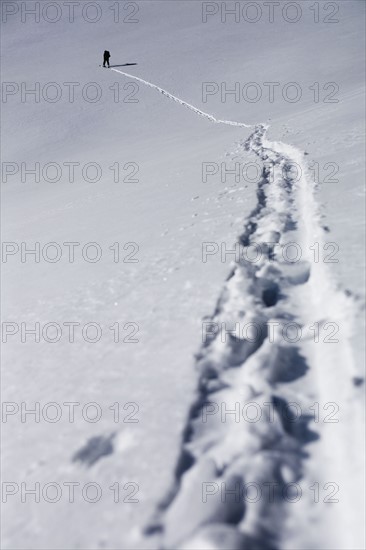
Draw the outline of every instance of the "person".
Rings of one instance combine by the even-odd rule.
[[[104,56],[103,67],[105,67],[107,62],[108,69],[110,67],[109,60],[109,59],[111,56],[110,52],[106,50],[104,52]]]

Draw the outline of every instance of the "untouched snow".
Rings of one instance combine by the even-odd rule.
[[[315,23],[307,2],[302,2],[303,18],[293,25],[278,17],[272,22],[221,21],[219,13],[202,23],[202,2],[139,2],[138,24],[111,23],[111,2],[103,2],[103,17],[95,24],[88,23],[77,13],[74,21],[22,23],[18,14],[2,24],[2,81],[29,85],[57,82],[64,96],[56,103],[9,95],[3,103],[3,162],[47,165],[51,161],[64,167],[60,180],[53,183],[17,173],[2,183],[2,241],[18,245],[58,243],[63,253],[59,262],[35,261],[30,255],[22,263],[20,252],[3,259],[3,322],[20,328],[3,343],[2,398],[2,477],[10,492],[2,506],[3,548],[51,548],[310,549],[364,549],[362,522],[364,515],[363,345],[364,191],[362,186],[364,114],[364,2],[339,1],[338,24]],[[250,82],[260,83],[264,98],[255,103],[215,94],[202,101],[202,85],[207,82],[230,88]],[[260,164],[258,184],[230,176],[222,183],[220,172],[203,180],[203,162],[233,168],[235,162]],[[35,341],[31,334],[21,341],[21,322],[29,329],[55,322],[63,328],[59,342]],[[270,103],[265,82],[299,83],[302,99],[292,104],[278,93]],[[53,402],[63,411],[58,423],[21,415],[20,411]],[[263,489],[262,499],[235,499],[235,490],[246,485],[275,488],[272,500]],[[222,414],[222,410],[248,410],[253,401],[261,413],[257,423]],[[80,168],[89,162],[100,163],[103,177],[96,184],[84,180]],[[90,81],[100,85],[103,97],[96,103],[85,101],[79,90]],[[82,245],[97,242],[103,253],[100,261],[91,264],[80,255]],[[302,328],[302,338],[292,343],[281,336],[282,325],[292,322]],[[103,328],[99,342],[89,343],[80,330],[89,322]],[[303,253],[299,262],[284,261],[282,252],[288,243],[297,243]],[[103,412],[98,422],[87,422],[80,409],[92,401]],[[102,496],[93,504],[81,492],[88,482],[98,484]],[[52,504],[42,491],[48,482],[62,488],[61,498]],[[249,324],[260,330],[255,337],[224,333]],[[263,252],[258,263],[242,259],[253,243]],[[113,70],[99,69],[102,50],[111,50]],[[29,490],[40,484],[40,501],[29,495],[21,501],[23,482]],[[323,89],[328,82],[338,85],[337,104],[323,101],[335,88]],[[66,99],[66,82],[78,82],[73,103]],[[71,263],[64,242],[81,242]],[[75,181],[69,182],[65,162],[77,162]],[[238,251],[239,260],[215,252],[224,247]],[[71,344],[65,323],[79,323]],[[115,182],[111,165],[121,163],[121,181]],[[202,260],[203,243],[210,243],[215,253]],[[111,245],[120,243],[120,262],[115,262]],[[78,403],[71,423],[66,403]],[[313,162],[318,163],[321,182],[314,182]],[[301,498],[290,502],[295,486],[302,488]],[[314,83],[318,82],[321,100],[314,103]],[[120,342],[109,327],[119,322]],[[75,502],[69,502],[69,485],[75,485]],[[125,101],[113,102],[116,85]],[[336,250],[337,264],[324,261]],[[327,179],[336,163],[336,182]],[[318,2],[321,15],[329,3]],[[314,325],[319,332],[319,342],[314,342]],[[138,102],[125,102],[133,93]]]

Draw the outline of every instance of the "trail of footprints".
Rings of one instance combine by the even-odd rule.
[[[295,241],[300,212],[293,199],[295,182],[290,159],[264,145],[266,127],[260,124],[242,147],[259,155],[265,165],[257,191],[257,204],[238,241],[243,250],[255,242],[262,252],[260,260],[255,263],[247,261],[243,253],[226,282],[210,321],[212,327],[196,357],[196,365],[199,375],[196,397],[189,413],[172,490],[157,511],[156,518],[146,529],[146,534],[156,534],[162,549],[189,549],[274,550],[281,547],[279,532],[287,512],[282,493],[284,486],[300,479],[306,443],[318,436],[308,428],[309,417],[302,417],[298,422],[291,422],[291,412],[280,388],[305,375],[308,368],[297,347],[281,340],[273,343],[268,339],[268,321],[300,320],[294,317],[296,306],[289,294],[294,287],[305,285],[310,276],[310,264],[306,262],[289,263],[274,255],[268,241],[283,244],[290,240]],[[220,413],[232,410],[240,403],[240,412],[251,402],[258,404],[260,415],[257,421],[250,422],[231,414]],[[243,327],[251,323],[256,327],[253,337],[244,338],[227,332],[238,324]],[[238,488],[252,488],[254,492],[245,499]],[[262,487],[263,495],[256,500],[256,487]]]

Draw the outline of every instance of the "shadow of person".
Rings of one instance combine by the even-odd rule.
[[[138,64],[136,63],[124,63],[126,64],[114,65],[110,65],[110,68],[115,67],[119,67],[134,66]]]

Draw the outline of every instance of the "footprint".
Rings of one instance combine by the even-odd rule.
[[[84,446],[78,451],[74,454],[72,458],[72,462],[80,462],[88,467],[92,466],[103,457],[112,454],[114,450],[113,440],[115,436],[114,433],[109,436],[99,436],[90,438]]]

